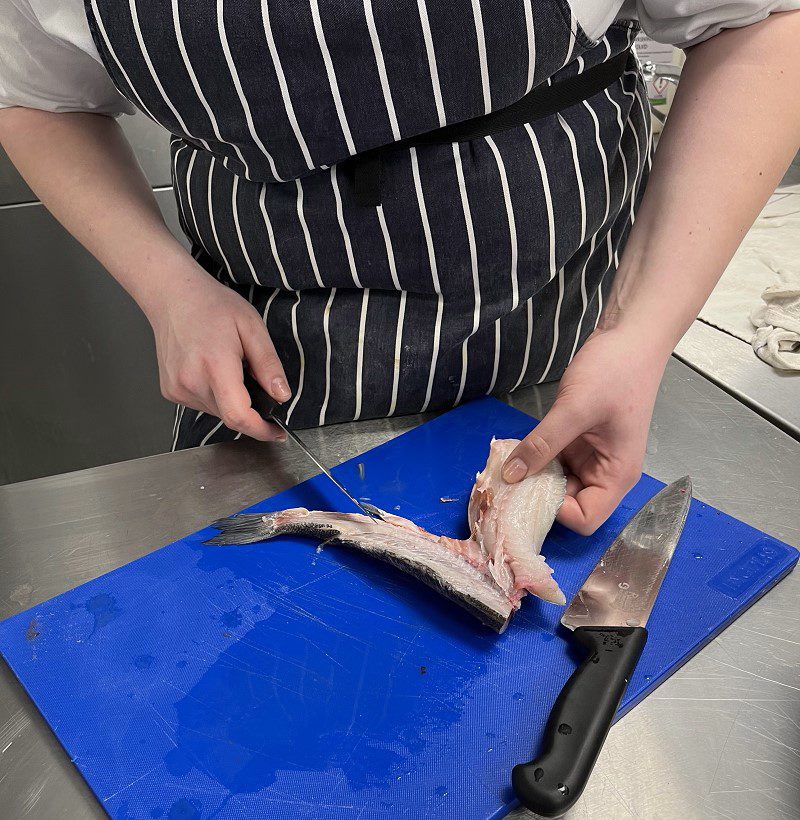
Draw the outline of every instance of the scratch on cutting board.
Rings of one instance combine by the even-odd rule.
[[[124,785],[116,791],[102,798],[102,802],[104,803],[113,798],[143,779],[162,764],[158,763],[150,769],[140,775],[130,782]],[[174,741],[171,737],[170,739],[174,744]]]

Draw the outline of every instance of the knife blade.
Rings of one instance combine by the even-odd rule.
[[[544,817],[560,817],[578,800],[585,786],[647,639],[646,624],[685,524],[691,500],[692,486],[690,477],[686,476],[665,487],[637,512],[606,551],[569,604],[560,622],[572,631],[576,641],[588,650],[588,654],[563,687],[551,711],[545,731],[542,754],[531,762],[516,765],[512,771],[512,784],[517,797],[524,806]]]
[[[275,415],[275,409],[279,406],[277,401],[270,397],[253,376],[245,370],[244,377],[244,383],[250,396],[252,407],[265,419],[279,426],[336,487],[343,494],[364,514],[376,520],[384,521],[381,511],[373,505],[356,499],[332,474],[328,467],[320,460],[295,432],[290,429],[282,419]]]

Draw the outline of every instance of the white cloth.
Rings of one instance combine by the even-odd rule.
[[[24,106],[51,111],[91,111],[110,114],[133,113],[134,109],[116,90],[102,65],[89,31],[82,0],[0,0],[0,107]],[[685,47],[704,40],[725,28],[739,27],[762,20],[771,12],[800,8],[800,0],[569,0],[575,16],[588,35],[594,39],[600,37],[614,19],[639,17],[646,32],[654,39]]]
[[[751,315],[751,321],[757,329],[752,341],[753,350],[763,360],[777,369],[800,371],[800,274],[786,271],[778,271],[778,282],[763,290],[762,298],[765,303],[755,309]]]

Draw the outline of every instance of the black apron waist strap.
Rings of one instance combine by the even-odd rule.
[[[517,127],[556,113],[588,99],[618,81],[626,69],[631,51],[627,49],[608,60],[582,73],[555,83],[538,86],[515,103],[487,115],[456,123],[359,154],[346,162],[352,169],[355,198],[359,205],[375,207],[381,204],[381,171],[382,159],[387,153],[411,147],[469,141]]]

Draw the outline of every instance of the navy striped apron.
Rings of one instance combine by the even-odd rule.
[[[615,23],[598,42],[588,39],[564,0],[210,0],[86,0],[87,14],[98,49],[115,84],[132,103],[171,132],[173,175],[181,222],[199,264],[258,308],[278,351],[294,395],[284,407],[287,422],[296,428],[451,407],[470,398],[557,379],[596,324],[647,177],[650,139],[646,93],[633,58],[620,80],[585,101],[530,123],[470,141],[402,148],[383,157],[380,205],[363,206],[355,195],[349,159],[363,152],[507,107],[543,83],[554,83],[595,67],[628,49],[636,32],[635,23]],[[235,438],[219,420],[179,407],[173,443],[178,448]]]

